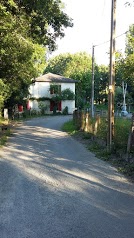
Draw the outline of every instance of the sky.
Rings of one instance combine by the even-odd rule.
[[[58,49],[48,57],[52,57],[62,53],[74,53],[84,51],[90,54],[92,53],[92,45],[97,45],[110,40],[110,33],[111,11],[111,4],[112,0],[63,0],[65,7],[64,11],[73,19],[74,27],[65,29],[65,37],[57,40]],[[130,24],[134,23],[134,7],[127,7],[124,5],[127,0],[117,0],[117,5],[116,12],[117,10],[116,19],[117,17],[116,26],[116,37],[126,32],[129,28]],[[109,57],[107,52],[109,52],[110,42],[102,45],[95,48],[95,59],[98,64],[109,64]],[[120,50],[124,51],[125,43],[125,34],[116,39],[116,50]]]

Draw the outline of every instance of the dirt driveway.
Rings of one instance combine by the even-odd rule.
[[[62,124],[71,118],[71,116],[55,116],[36,119],[26,122],[18,127],[6,146],[0,152],[0,237],[3,238],[130,238],[134,237],[134,184],[132,184],[116,171],[117,170],[105,162],[98,159],[81,144],[72,138],[60,129]]]

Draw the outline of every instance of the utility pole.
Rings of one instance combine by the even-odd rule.
[[[108,150],[111,151],[113,142],[114,132],[114,101],[115,83],[115,41],[116,23],[116,0],[112,0],[111,18],[111,30],[110,47],[110,70],[109,85],[108,102]]]
[[[94,47],[95,47],[93,44],[92,49],[92,88],[91,101],[91,115],[93,119],[94,117]]]

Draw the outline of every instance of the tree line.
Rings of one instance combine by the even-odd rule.
[[[89,106],[91,101],[92,69],[92,59],[91,55],[90,55],[85,52],[78,53],[72,54],[69,53],[65,54],[61,54],[50,59],[43,73],[51,72],[57,74],[63,75],[70,78],[77,80],[76,87],[76,102],[77,106],[82,108],[86,105]],[[115,64],[116,68],[115,83],[115,105],[123,103],[122,82],[127,83],[127,104],[132,104],[134,101],[134,24],[129,27],[129,30],[126,37],[125,57],[121,52],[116,52],[116,60]],[[108,93],[109,71],[109,66],[102,65],[98,65],[95,62],[95,84],[94,88],[95,98],[95,102],[99,104],[102,103],[107,104],[108,99]]]

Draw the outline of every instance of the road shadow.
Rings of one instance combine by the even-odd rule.
[[[3,237],[9,237],[5,234],[11,234],[11,226],[13,229],[14,238],[23,237],[28,237],[32,238],[37,237],[69,237],[85,238],[94,237],[108,237],[132,237],[133,224],[134,220],[134,211],[133,207],[134,199],[134,186],[121,175],[117,171],[117,170],[103,161],[98,159],[81,144],[73,139],[64,132],[54,129],[54,126],[40,125],[32,125],[26,123],[15,132],[15,136],[11,138],[6,148],[1,151],[0,167],[1,173],[0,172],[1,190],[1,204],[0,209],[1,219],[1,228]],[[22,233],[22,226],[24,228]]]

